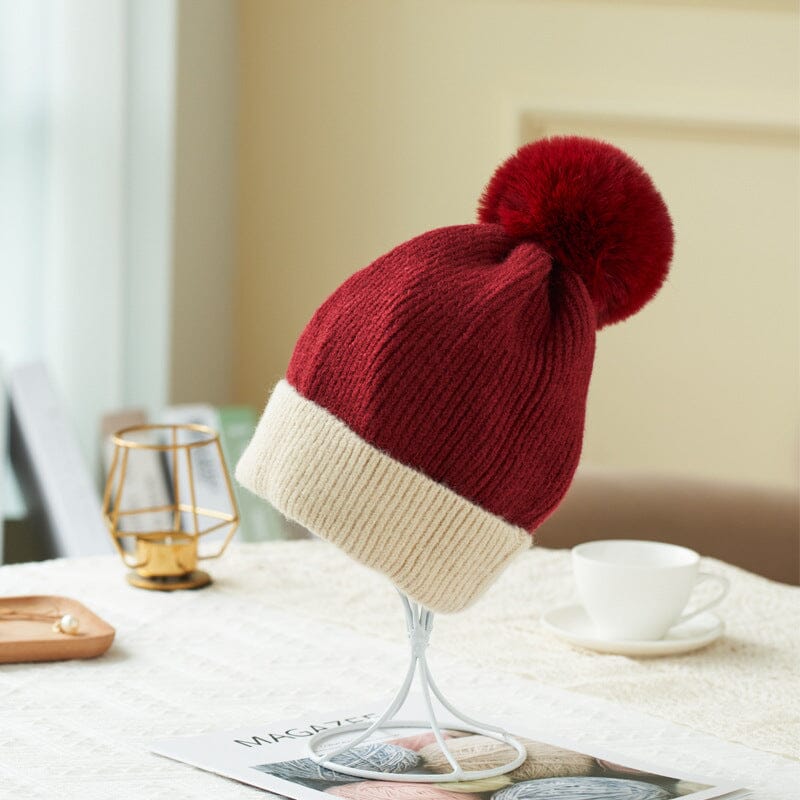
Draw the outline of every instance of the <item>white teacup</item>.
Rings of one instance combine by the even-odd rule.
[[[598,633],[603,638],[617,640],[659,640],[672,626],[682,623],[717,605],[729,591],[729,581],[721,576],[699,572],[699,554],[685,547],[666,543],[634,540],[604,540],[585,543],[572,548],[572,561],[579,597]],[[718,582],[721,590],[712,600],[691,611],[683,613],[695,586],[709,579]]]

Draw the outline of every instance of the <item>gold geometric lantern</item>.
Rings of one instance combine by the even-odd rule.
[[[122,429],[111,437],[113,452],[103,499],[103,514],[115,546],[124,563],[132,569],[126,580],[136,587],[163,591],[200,588],[212,582],[208,573],[197,569],[198,561],[220,557],[238,528],[239,516],[234,494],[217,432],[207,426],[195,424],[171,425],[138,425]]]

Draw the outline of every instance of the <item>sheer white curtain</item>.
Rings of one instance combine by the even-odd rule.
[[[99,415],[128,404],[157,408],[167,401],[172,244],[172,210],[176,8],[173,0],[0,0],[0,357],[5,367],[30,359],[42,359],[48,365],[90,465],[96,457]]]

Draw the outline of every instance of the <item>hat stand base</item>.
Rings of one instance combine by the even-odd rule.
[[[356,723],[317,733],[308,740],[310,758],[320,766],[335,772],[355,777],[385,781],[434,783],[485,779],[505,774],[515,769],[525,761],[527,752],[521,743],[501,728],[477,721],[459,711],[445,698],[433,679],[427,661],[426,654],[435,613],[400,593],[405,613],[407,631],[411,650],[409,666],[402,684],[387,708],[374,722]],[[382,730],[408,728],[427,730],[433,733],[436,741],[451,768],[451,772],[435,774],[407,773],[391,773],[348,766],[336,763],[332,760],[363,743]],[[516,756],[506,764],[489,769],[475,770],[464,770],[448,748],[433,706],[433,697],[461,724],[447,724],[445,729],[482,735],[508,745],[516,751]],[[395,718],[408,696],[416,675],[418,679],[427,712],[427,720],[404,720]],[[351,741],[323,755],[318,752],[319,745],[331,738],[358,731],[363,731]]]

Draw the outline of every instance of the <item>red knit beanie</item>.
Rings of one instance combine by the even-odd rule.
[[[237,480],[289,516],[389,578],[410,597],[435,611],[460,611],[483,592],[513,556],[530,545],[530,534],[557,506],[567,491],[579,460],[597,329],[633,314],[654,295],[666,277],[674,238],[667,208],[647,174],[627,155],[607,143],[575,137],[546,139],[523,147],[497,170],[480,200],[479,223],[436,229],[400,245],[348,279],[319,308],[298,340],[286,376],[274,389],[253,438],[237,467]]]

